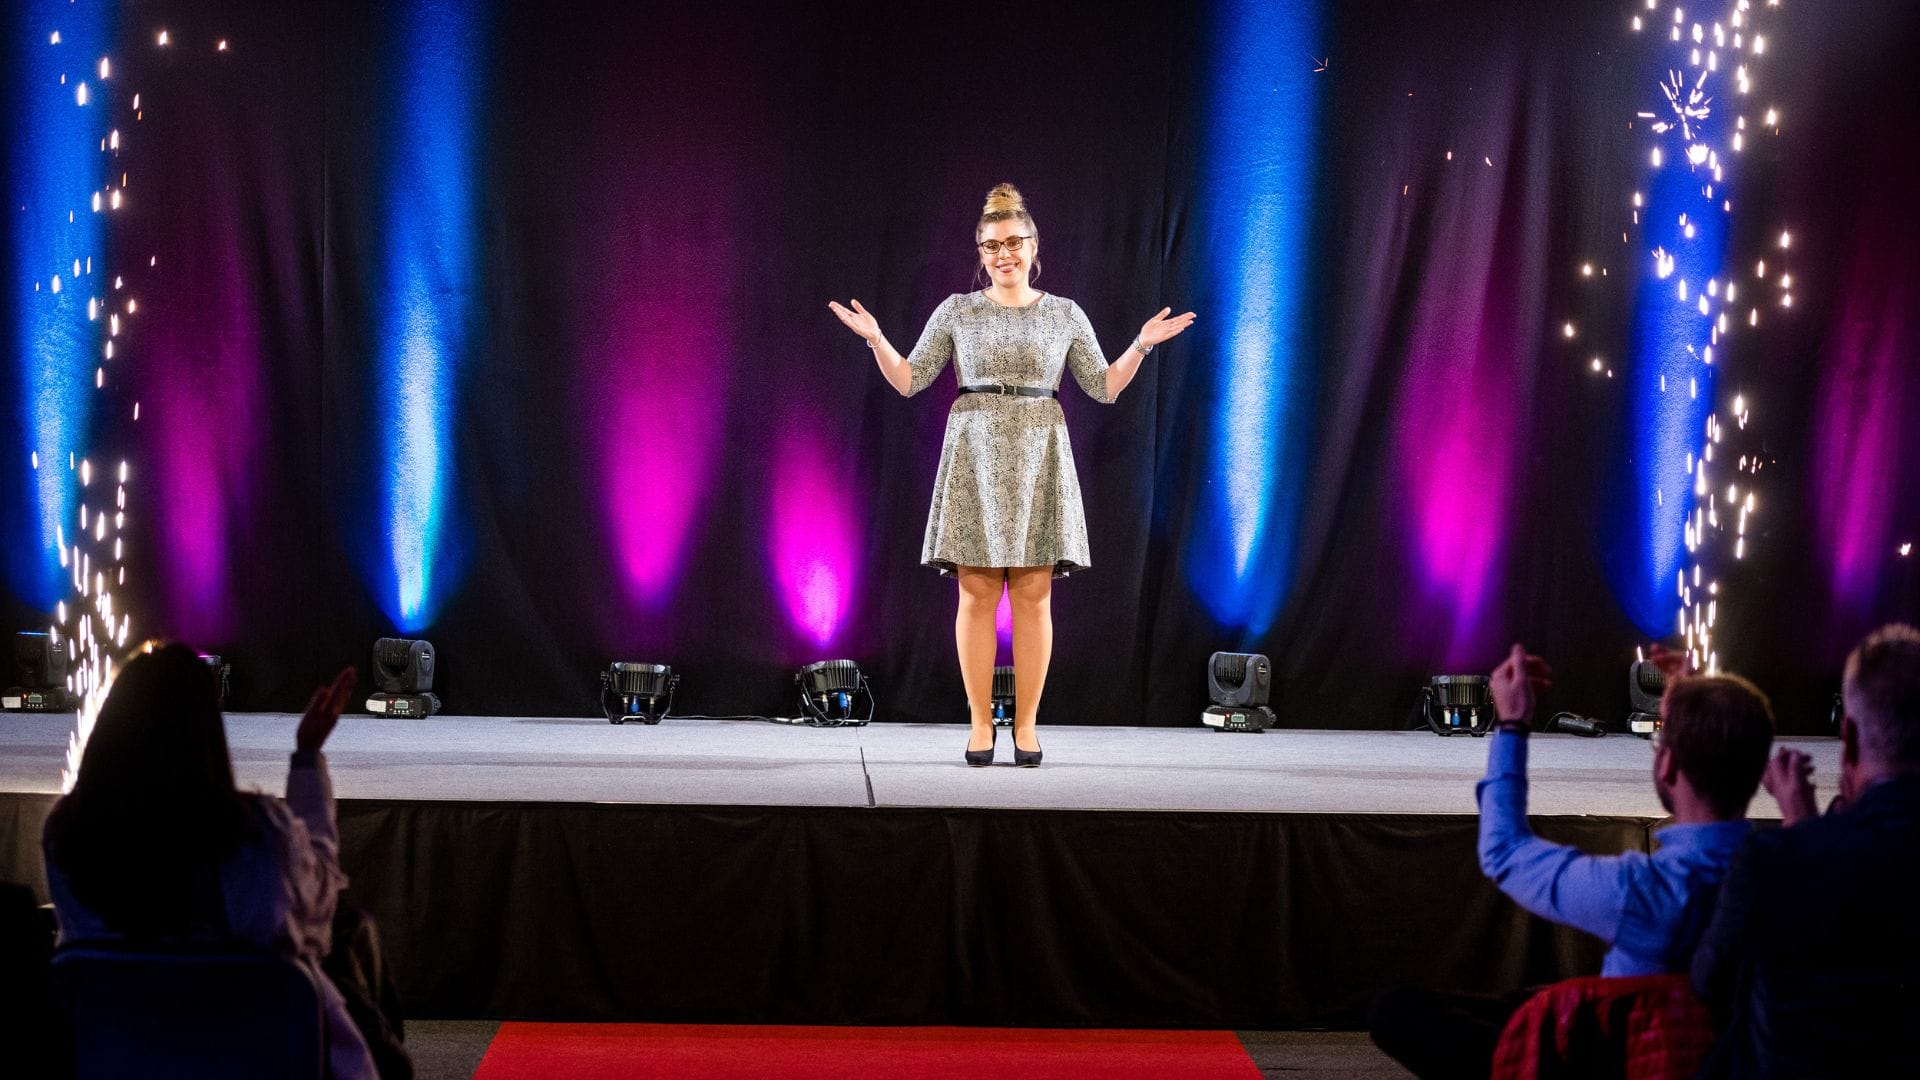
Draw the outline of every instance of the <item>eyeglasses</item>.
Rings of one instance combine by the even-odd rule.
[[[984,252],[988,254],[998,254],[1003,247],[1010,252],[1017,252],[1021,250],[1024,243],[1032,237],[1016,235],[1007,238],[1003,241],[992,239],[980,242],[977,246]]]

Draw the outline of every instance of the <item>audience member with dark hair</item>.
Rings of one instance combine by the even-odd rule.
[[[1767,698],[1750,683],[1735,676],[1674,677],[1661,704],[1662,728],[1653,755],[1653,787],[1673,823],[1660,830],[1658,850],[1599,857],[1534,836],[1527,821],[1527,749],[1536,691],[1549,683],[1547,663],[1516,645],[1491,678],[1498,725],[1490,740],[1487,774],[1476,789],[1481,812],[1479,854],[1482,871],[1517,904],[1543,918],[1593,934],[1608,944],[1601,975],[1630,976],[1684,971],[1711,913],[1714,897],[1731,857],[1751,829],[1745,814],[1767,762],[1775,722]],[[1502,1028],[1532,991],[1500,995],[1477,995],[1405,988],[1384,992],[1373,1003],[1369,1020],[1374,1042],[1422,1077],[1487,1076]]]
[[[1920,1012],[1920,642],[1920,629],[1896,624],[1870,634],[1849,656],[1844,673],[1840,802],[1833,812],[1817,817],[1806,758],[1784,751],[1769,772],[1769,784],[1791,825],[1755,834],[1737,853],[1691,970],[1695,987],[1722,1023],[1723,1034],[1704,1073],[1711,1076],[1887,1076],[1920,1074],[1920,1039],[1910,1025]]]
[[[369,1044],[349,1014],[347,1000],[320,968],[331,948],[338,896],[346,881],[338,863],[334,801],[322,748],[354,686],[355,672],[349,668],[313,695],[297,730],[285,801],[237,791],[212,674],[194,650],[175,643],[132,658],[118,673],[86,746],[73,790],[55,804],[46,826],[42,848],[61,941],[202,942],[280,950],[308,965],[327,1005],[330,1071],[336,1079],[377,1076]]]

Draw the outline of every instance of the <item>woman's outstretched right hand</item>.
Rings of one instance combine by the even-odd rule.
[[[829,301],[829,307],[842,323],[871,345],[876,343],[881,335],[875,318],[856,299],[851,301],[851,310],[835,302]]]

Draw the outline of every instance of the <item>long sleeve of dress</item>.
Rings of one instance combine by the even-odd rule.
[[[928,388],[954,356],[954,340],[952,328],[952,319],[958,296],[951,297],[936,308],[918,341],[906,359],[911,368],[912,374],[907,396],[912,396]]]
[[[1113,400],[1107,391],[1106,374],[1109,364],[1102,351],[1089,319],[1077,304],[1071,304],[1070,312],[1073,330],[1067,353],[1067,366],[1084,392],[1099,403],[1109,403]]]

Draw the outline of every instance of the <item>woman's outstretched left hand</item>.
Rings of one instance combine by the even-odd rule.
[[[1196,317],[1194,312],[1189,312],[1179,315],[1170,315],[1171,307],[1163,309],[1144,324],[1138,335],[1141,343],[1150,347],[1155,346],[1178,335],[1190,326]]]

